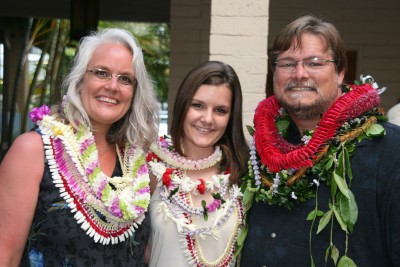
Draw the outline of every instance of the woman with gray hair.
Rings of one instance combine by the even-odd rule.
[[[135,39],[129,32],[119,29],[107,29],[82,38],[73,66],[64,83],[66,94],[61,104],[51,108],[44,106],[33,109],[29,116],[37,126],[34,131],[23,134],[16,139],[0,166],[0,213],[4,216],[0,224],[0,266],[51,265],[76,266],[143,266],[145,248],[149,234],[149,223],[146,214],[150,198],[149,175],[145,160],[145,152],[157,136],[157,102],[152,84],[148,77],[141,50]]]

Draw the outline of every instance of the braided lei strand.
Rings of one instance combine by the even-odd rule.
[[[53,182],[59,189],[60,195],[67,203],[77,222],[86,233],[97,242],[104,245],[120,243],[133,234],[135,230],[143,221],[150,201],[149,175],[145,160],[145,155],[143,151],[128,144],[121,148],[117,146],[117,154],[121,164],[123,177],[108,177],[100,169],[98,153],[92,132],[79,125],[79,132],[71,126],[58,121],[54,115],[50,115],[50,110],[46,105],[38,108],[34,108],[30,114],[30,119],[38,125],[41,133],[45,151],[45,155],[49,165]]]
[[[237,185],[229,186],[229,170],[219,175],[214,175],[212,181],[205,182],[202,178],[195,182],[184,174],[184,170],[197,170],[214,166],[221,160],[221,152],[218,147],[210,157],[197,161],[188,160],[175,152],[169,138],[166,136],[160,138],[159,144],[153,144],[151,148],[153,152],[148,155],[147,160],[152,172],[157,179],[160,190],[160,197],[162,201],[157,208],[163,214],[164,218],[169,219],[175,222],[177,230],[181,237],[181,242],[184,249],[184,253],[190,266],[204,267],[213,266],[217,267],[228,266],[234,266],[235,260],[234,261],[235,244],[239,231],[243,225],[244,219],[244,212],[241,199],[242,195]],[[219,228],[231,218],[236,218],[236,222],[226,248],[220,257],[216,260],[212,262],[206,260],[199,245],[199,240],[204,239],[208,236],[218,239],[219,233]],[[213,191],[214,189],[218,189],[218,193],[213,194],[214,200],[211,204],[207,204],[203,200],[202,207],[193,207],[191,201],[190,194],[203,194],[207,190]],[[202,217],[206,222],[208,219],[208,214],[218,212],[214,222],[210,225],[206,226],[198,226],[193,221],[193,216],[198,217]],[[229,191],[229,196],[225,201],[222,197]],[[169,159],[167,162],[163,159]]]

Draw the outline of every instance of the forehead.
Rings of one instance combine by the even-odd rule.
[[[194,95],[193,99],[205,102],[211,103],[214,105],[230,105],[232,98],[232,91],[228,85],[227,84],[215,85],[210,85],[202,84],[197,90]]]
[[[112,58],[112,59],[119,60],[124,59],[123,61],[127,60],[132,59],[133,55],[130,49],[125,46],[121,44],[111,43],[105,43],[97,46],[93,52],[90,61],[100,60]]]
[[[309,33],[303,33],[299,39],[294,39],[289,49],[281,53],[279,57],[288,56],[300,56],[304,57],[313,56],[317,56],[327,54],[329,51],[326,41],[322,36]]]

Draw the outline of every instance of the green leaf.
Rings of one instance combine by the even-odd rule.
[[[335,215],[335,217],[339,224],[342,230],[346,232],[347,234],[347,226],[343,220],[342,215],[341,217],[340,211],[338,211],[334,206],[333,210]]]
[[[350,198],[347,198],[342,195],[340,196],[339,201],[339,206],[341,213],[343,219],[347,226],[350,233],[352,233],[353,229],[358,217],[358,208],[355,199],[354,195],[349,189],[349,194]]]
[[[377,136],[382,136],[386,134],[385,129],[379,124],[373,124],[368,130],[367,128],[366,134],[368,137]]]
[[[337,184],[334,179],[331,179],[331,195],[333,198],[336,194],[337,190]]]
[[[253,127],[249,125],[246,125],[247,130],[250,135],[253,136],[255,131]]]
[[[357,266],[354,262],[354,261],[350,259],[350,258],[345,255],[340,258],[340,259],[337,267],[357,267]]]
[[[333,176],[334,180],[338,186],[342,194],[346,196],[348,198],[350,198],[348,191],[349,191],[348,187],[345,180],[341,177],[335,172],[333,172]]]
[[[336,265],[339,257],[339,251],[333,244],[332,247],[331,257],[334,262],[335,266]]]
[[[317,231],[317,234],[323,230],[329,222],[331,220],[332,216],[332,210],[330,210],[324,214],[320,220],[319,223]]]
[[[237,242],[239,246],[243,245],[244,242],[247,235],[248,230],[247,227],[243,227],[239,232],[237,239]]]
[[[338,165],[336,170],[334,171],[342,177],[343,175],[344,177],[344,170],[345,164],[343,164],[344,153],[344,149],[342,145],[341,148],[338,158]]]
[[[326,164],[324,168],[326,168],[324,169],[328,171],[332,166],[334,161],[335,160],[331,157],[330,157]]]
[[[246,209],[249,209],[250,208],[252,204],[254,199],[254,195],[255,193],[248,190],[246,190],[243,195],[243,204]]]
[[[327,249],[325,255],[325,266],[328,261],[328,258],[331,253],[331,246],[332,248],[331,244]]]
[[[350,185],[353,177],[352,174],[352,173],[350,161],[349,153],[347,149],[345,148],[344,152],[346,171],[347,175],[349,179]]]
[[[314,209],[314,210],[310,212],[307,216],[306,220],[312,221],[313,220],[317,217],[323,216],[324,214],[324,212],[320,210]]]
[[[288,120],[281,120],[279,121],[278,121],[275,123],[277,128],[278,132],[285,132],[288,128],[290,124]]]

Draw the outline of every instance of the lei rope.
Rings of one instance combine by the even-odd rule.
[[[67,203],[77,222],[81,227],[95,242],[99,242],[105,245],[121,242],[133,234],[138,226],[144,219],[150,200],[149,176],[144,153],[140,148],[136,148],[127,143],[124,147],[117,147],[116,151],[122,168],[123,177],[109,177],[101,171],[95,141],[91,131],[80,125],[78,131],[71,126],[60,122],[55,115],[50,115],[50,110],[46,105],[38,108],[34,108],[30,114],[31,120],[36,123],[39,127],[44,145],[45,153],[55,186],[59,188],[60,195]]]
[[[254,128],[248,127],[253,138],[250,148],[249,173],[243,178],[242,192],[244,192],[243,203],[248,212],[254,200],[293,209],[297,203],[304,202],[312,198],[316,201],[315,209],[310,212],[306,219],[311,221],[310,238],[311,245],[313,224],[320,217],[317,233],[321,231],[330,223],[338,223],[347,236],[352,232],[358,216],[358,210],[355,198],[350,189],[353,176],[351,171],[350,158],[355,152],[357,143],[366,138],[370,139],[384,135],[386,130],[377,121],[386,121],[386,118],[378,107],[380,100],[379,96],[386,88],[379,89],[371,76],[361,77],[361,82],[343,87],[343,93],[331,107],[324,113],[319,124],[315,130],[311,131],[306,130],[302,139],[303,144],[294,145],[285,140],[289,124],[290,117],[280,106],[276,98],[272,96],[259,103],[254,116]],[[321,181],[331,188],[331,196],[329,200],[329,210],[325,212],[318,209],[317,196],[317,189]],[[336,265],[357,266],[347,255],[347,241],[345,253],[338,262],[339,253],[334,245],[331,235],[331,241],[326,254],[326,260],[330,256]],[[239,235],[237,251],[241,250],[248,229],[243,228]],[[311,263],[314,259],[310,250]],[[345,205],[350,209],[342,209]],[[312,177],[318,177],[311,181]]]
[[[340,97],[333,105],[323,116],[321,121],[311,139],[304,148],[297,148],[292,145],[291,151],[286,151],[276,144],[282,143],[283,139],[277,130],[275,123],[275,119],[279,114],[280,105],[274,96],[266,99],[258,105],[254,118],[254,124],[255,130],[254,137],[257,151],[261,159],[261,163],[268,167],[271,172],[278,172],[283,169],[288,169],[292,168],[297,169],[307,166],[312,166],[317,152],[321,149],[321,147],[334,137],[338,128],[346,121],[356,117],[378,105],[380,100],[377,91],[369,84],[365,84],[361,86],[351,85],[351,91]]]

